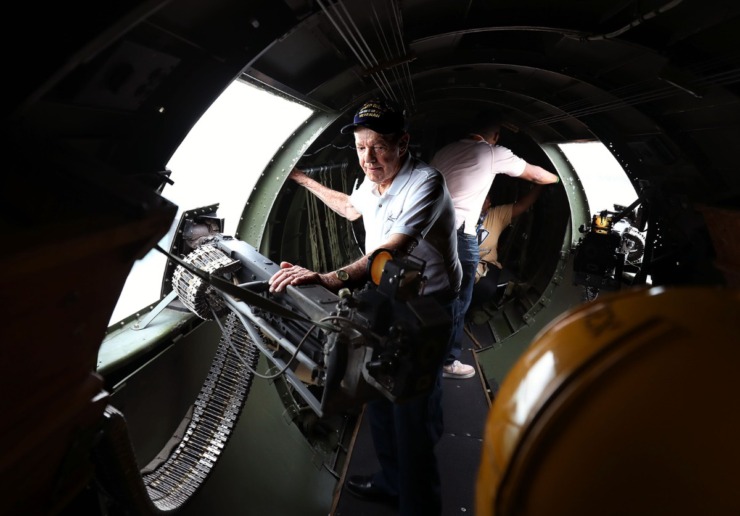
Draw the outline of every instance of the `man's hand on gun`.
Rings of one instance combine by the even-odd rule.
[[[319,273],[312,271],[300,266],[294,265],[288,262],[281,262],[279,270],[268,280],[270,292],[282,292],[289,285],[295,286],[302,284],[314,284],[321,283]]]

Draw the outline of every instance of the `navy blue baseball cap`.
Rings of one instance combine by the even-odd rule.
[[[341,128],[341,133],[345,134],[353,132],[356,127],[360,126],[368,128],[380,134],[388,134],[401,132],[405,132],[405,119],[402,110],[399,105],[392,101],[380,98],[376,98],[367,101],[360,107],[354,116],[353,123],[347,125]]]

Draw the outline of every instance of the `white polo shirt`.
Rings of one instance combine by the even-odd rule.
[[[527,162],[517,156],[508,148],[470,139],[463,139],[444,146],[434,156],[430,164],[444,175],[448,189],[452,197],[456,216],[456,227],[460,227],[465,221],[465,232],[471,235],[476,235],[476,228],[485,197],[489,190],[496,174],[501,173],[517,178],[524,172]]]
[[[457,244],[454,207],[443,177],[437,170],[408,155],[406,160],[388,189],[381,196],[376,184],[366,178],[360,186],[350,195],[350,201],[355,209],[361,213],[365,230],[365,252],[369,253],[386,243],[391,235],[398,233],[410,236],[418,242],[411,255],[426,262],[424,275],[428,278],[423,294],[432,294],[450,289],[455,291],[459,289],[462,277],[462,270],[457,254]]]

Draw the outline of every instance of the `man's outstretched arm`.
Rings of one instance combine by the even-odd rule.
[[[551,173],[539,166],[527,163],[523,173],[518,177],[541,185],[556,183],[560,181],[559,177],[555,174]]]
[[[311,192],[335,212],[351,221],[358,219],[362,215],[351,205],[348,194],[331,189],[312,179],[299,169],[295,168],[290,172],[288,177]]]

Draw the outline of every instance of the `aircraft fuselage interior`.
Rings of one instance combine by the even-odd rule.
[[[392,508],[357,508],[342,492],[342,482],[372,444],[362,436],[364,402],[382,396],[400,404],[426,390],[436,367],[424,357],[444,349],[437,330],[448,322],[423,295],[424,264],[411,257],[377,255],[367,262],[372,280],[335,293],[315,284],[270,294],[266,283],[285,260],[325,273],[364,256],[363,226],[332,211],[287,176],[295,167],[332,189],[349,193],[364,180],[351,134],[340,133],[364,100],[386,96],[404,107],[413,156],[428,163],[442,145],[464,136],[475,113],[494,108],[503,115],[500,145],[561,178],[502,233],[498,252],[504,268],[495,292],[467,314],[465,361],[477,367],[474,379],[445,381],[445,390],[472,389],[480,412],[456,419],[445,439],[459,444],[459,495],[445,490],[445,515],[651,514],[738,514],[739,453],[740,417],[736,413],[740,286],[740,3],[717,0],[211,0],[157,0],[146,2],[37,5],[16,3],[9,7],[2,117],[5,170],[1,204],[12,247],[2,257],[2,438],[0,514],[68,515],[231,514],[298,516],[393,514]],[[199,153],[176,158],[234,87],[254,95],[250,104],[223,108],[233,126],[200,131],[213,139]],[[498,175],[493,190],[517,199],[530,187],[526,181]],[[221,161],[227,142],[240,152],[237,162]],[[135,275],[150,259],[159,264],[150,277]],[[599,158],[584,158],[586,148],[600,150]],[[425,342],[426,349],[408,349],[408,341]],[[604,466],[584,471],[597,456]],[[131,293],[134,308],[121,308]]]

